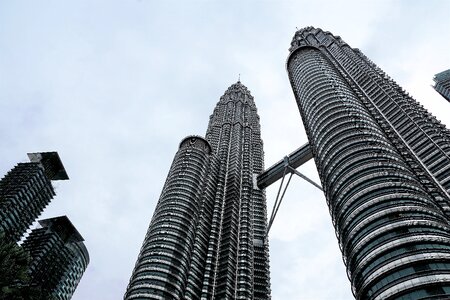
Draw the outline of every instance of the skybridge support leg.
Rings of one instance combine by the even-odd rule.
[[[284,167],[280,185],[273,207],[271,215],[269,221],[266,236],[267,236],[272,226],[274,220],[276,216],[282,201],[290,182],[293,174],[295,174],[320,190],[323,191],[322,187],[309,178],[298,171],[289,164],[289,157],[286,156],[283,161],[283,165]],[[290,173],[289,179],[284,187],[283,186],[284,180],[287,173]],[[281,193],[281,198],[280,196]]]

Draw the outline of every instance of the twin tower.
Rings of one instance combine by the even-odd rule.
[[[263,144],[261,139],[259,119],[253,98],[245,86],[238,82],[230,87],[221,98],[211,116],[205,139],[198,136],[190,136],[182,140],[173,162],[139,255],[125,298],[134,299],[266,299],[270,293],[269,286],[269,273],[268,246],[265,242],[266,230],[266,203],[263,191],[254,187],[255,176],[263,171]]]
[[[295,33],[287,63],[287,71],[309,141],[309,148],[315,161],[355,297],[362,300],[411,299],[449,299],[450,293],[450,132],[359,50],[350,47],[340,37],[309,26]],[[246,87],[237,81],[224,93],[211,116],[205,139],[197,136],[186,137],[181,143],[172,165],[147,233],[125,295],[126,299],[270,299],[270,293],[265,192],[257,188],[257,176],[263,172],[263,146],[260,135],[259,119],[253,99]]]

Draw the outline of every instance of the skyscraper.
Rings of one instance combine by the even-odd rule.
[[[256,176],[263,171],[263,145],[260,135],[259,118],[253,98],[247,88],[238,81],[229,87],[218,103],[210,117],[206,138],[191,136],[183,139],[175,156],[140,252],[125,295],[125,299],[270,299],[268,247],[265,237],[267,227],[265,194],[255,186]]]
[[[30,254],[31,259],[28,268],[28,272],[30,276],[30,281],[26,283],[37,287],[42,290],[42,299],[70,299],[89,262],[89,255],[83,243],[83,239],[66,216],[38,221],[42,228],[33,229],[22,245],[23,249]],[[4,235],[5,240],[11,242],[18,242],[26,231],[38,217],[54,196],[55,192],[51,181],[69,179],[57,152],[28,153],[29,163],[20,163],[7,173],[0,182],[0,230]]]
[[[434,89],[440,94],[448,101],[450,102],[450,69],[439,73],[435,75],[433,79],[435,82]]]
[[[296,32],[291,44],[290,53],[287,62],[287,70],[322,184],[354,295],[359,299],[447,299],[450,294],[450,175],[450,132],[397,84],[360,51],[349,46],[340,37],[313,27],[307,27]]]
[[[4,232],[5,238],[11,241],[19,241],[22,236],[29,227],[38,217],[46,206],[48,205],[55,194],[51,181],[54,180],[68,180],[67,174],[57,152],[28,153],[30,162],[24,163],[20,163],[7,173],[0,182],[0,231]]]
[[[42,299],[50,299],[67,300],[71,298],[89,262],[89,254],[83,242],[84,240],[66,216],[62,216],[38,221],[42,228],[33,229],[31,233],[21,246],[31,255],[31,263],[29,268],[30,278],[30,284],[35,285],[40,287],[42,291]]]

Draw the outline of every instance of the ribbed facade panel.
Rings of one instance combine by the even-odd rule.
[[[264,167],[263,156],[263,144],[261,139],[259,118],[253,98],[245,86],[239,82],[229,87],[218,103],[211,116],[206,136],[221,163],[218,189],[216,194],[214,228],[208,254],[211,259],[207,267],[206,279],[202,299],[270,299],[270,275],[269,270],[268,247],[266,239],[267,224],[266,209],[266,202],[264,193],[253,186],[253,177],[263,172]]]
[[[448,159],[448,151],[450,147],[448,131],[441,124],[359,51],[351,48],[339,38],[321,30],[310,27],[297,32],[292,43],[291,52],[287,64],[288,73],[308,137],[325,194],[354,293],[357,299],[428,299],[435,296],[450,295],[450,235],[448,204],[447,170],[450,166]],[[433,159],[429,159],[428,149],[433,153]]]
[[[267,225],[265,195],[253,185],[254,177],[263,171],[263,154],[259,120],[253,98],[247,88],[239,82],[229,87],[216,106],[210,118],[205,140],[198,137],[185,138],[182,143],[175,157],[140,253],[124,299],[270,299],[268,248],[266,237]]]
[[[201,137],[192,136],[186,138],[180,143],[180,147],[174,159],[143,244],[124,299],[184,299],[185,293],[198,295],[199,291],[198,277],[202,267],[202,256],[201,251],[205,252],[204,247],[206,237],[204,222],[208,223],[208,214],[212,195],[211,186],[214,182],[214,164],[209,164],[212,158],[210,145]],[[191,274],[189,290],[185,291],[188,285],[188,275],[191,269]],[[200,217],[202,211],[205,215]],[[193,243],[197,240],[198,244]]]
[[[198,299],[201,297],[203,287],[205,270],[208,257],[208,249],[212,225],[214,206],[214,199],[218,182],[217,175],[219,168],[219,164],[217,158],[213,156],[213,159],[210,160],[209,174],[205,180],[205,186],[203,190],[203,198],[201,210],[199,212],[199,217],[194,244],[194,249],[192,254],[191,265],[188,274],[188,283],[184,298],[193,300]]]

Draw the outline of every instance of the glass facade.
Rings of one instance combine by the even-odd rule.
[[[426,299],[447,295],[450,282],[450,228],[449,224],[450,184],[450,132],[360,51],[349,46],[338,36],[312,27],[308,27],[298,31],[293,38],[287,63],[288,73],[323,187],[354,294],[357,299]]]
[[[85,246],[84,247],[83,239],[66,216],[53,218],[39,221],[41,228],[34,229],[27,238],[22,245],[23,249],[29,253],[31,257],[31,263],[29,269],[31,285],[39,286],[42,290],[42,299],[50,299],[67,300],[71,298],[89,262],[89,255]]]
[[[125,295],[125,299],[270,299],[268,248],[265,238],[267,224],[266,217],[266,205],[264,193],[253,185],[253,177],[263,171],[263,154],[259,120],[253,98],[247,88],[239,82],[230,87],[221,98],[210,118],[206,139],[196,136],[187,137],[182,141],[174,159],[139,255]]]

